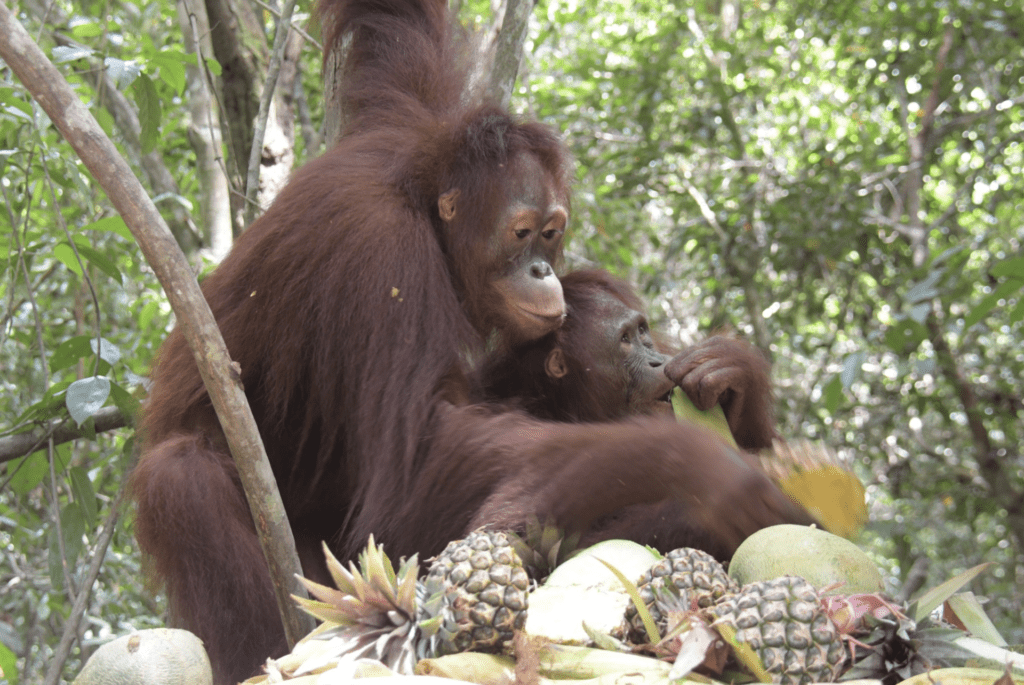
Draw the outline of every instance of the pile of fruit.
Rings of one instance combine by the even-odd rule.
[[[973,596],[954,594],[982,569],[972,570],[904,606],[883,595],[883,580],[871,560],[850,541],[816,528],[780,525],[754,534],[738,549],[727,570],[705,552],[684,547],[664,555],[627,541],[608,541],[571,555],[572,542],[552,529],[538,526],[523,537],[481,530],[448,545],[421,578],[417,558],[403,560],[397,570],[372,539],[356,564],[346,569],[327,551],[328,564],[336,589],[304,581],[314,599],[297,601],[324,623],[297,645],[291,654],[267,663],[268,674],[246,681],[255,684],[289,681],[342,682],[347,678],[400,674],[431,675],[474,683],[589,681],[593,683],[738,683],[755,681],[794,684],[855,680],[885,684],[947,682],[1009,685],[1024,672],[1024,656],[1008,651],[983,613],[950,608],[972,606]]]

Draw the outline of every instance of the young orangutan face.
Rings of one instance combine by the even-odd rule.
[[[597,309],[583,322],[577,322],[572,333],[572,352],[578,360],[588,360],[585,369],[589,391],[596,392],[606,398],[622,398],[622,416],[638,414],[672,414],[671,393],[676,384],[664,373],[664,366],[671,359],[657,350],[645,314],[629,307],[611,294],[600,292],[593,295]],[[558,345],[547,356],[545,370],[554,383],[568,373],[568,363],[563,345]]]

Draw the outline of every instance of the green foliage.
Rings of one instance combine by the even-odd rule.
[[[708,329],[726,326],[753,340],[774,358],[784,436],[823,439],[855,460],[867,484],[875,521],[867,539],[887,561],[893,587],[901,585],[916,558],[932,560],[930,585],[982,560],[997,562],[978,582],[1001,629],[1023,643],[1024,519],[1011,515],[1024,491],[1024,388],[1022,244],[1024,240],[1024,58],[1018,40],[1024,9],[998,0],[954,2],[769,3],[599,2],[579,0],[543,7],[533,34],[533,64],[519,94],[529,109],[566,131],[580,161],[570,264],[600,264],[641,282],[667,330],[686,345]]]

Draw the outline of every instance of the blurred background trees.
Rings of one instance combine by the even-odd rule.
[[[973,586],[1010,643],[1024,643],[1024,323],[1024,11],[1016,0],[805,2],[551,0],[534,7],[512,105],[563,130],[579,161],[568,266],[602,265],[640,284],[664,328],[681,346],[710,331],[727,327],[756,342],[773,359],[783,435],[824,440],[850,459],[867,485],[873,521],[861,541],[885,569],[893,590],[936,583],[982,561],[996,562]],[[6,68],[0,67],[0,313],[0,665],[11,682],[38,682],[58,643],[93,554],[106,554],[86,619],[77,629],[85,650],[66,663],[71,676],[91,648],[112,634],[160,624],[161,598],[148,592],[126,509],[108,550],[95,547],[132,457],[132,428],[95,433],[93,418],[75,443],[23,445],[10,436],[68,420],[66,405],[87,413],[104,404],[128,415],[144,396],[147,366],[172,322],[166,300],[126,230],[71,151]],[[251,0],[51,3],[7,0],[137,169],[199,273],[215,264],[245,222],[245,174],[276,23],[274,4]],[[263,171],[254,201],[264,205],[289,169],[322,150],[324,113],[319,51],[308,2],[299,2],[292,24],[303,29],[286,42],[260,159]],[[492,35],[503,4],[459,2],[460,17]],[[96,391],[96,377],[109,381],[109,393]]]

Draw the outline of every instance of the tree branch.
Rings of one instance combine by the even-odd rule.
[[[534,5],[531,0],[507,0],[501,27],[495,39],[494,59],[488,82],[487,93],[506,109],[509,105],[522,59],[524,44],[529,25],[529,20]]]
[[[68,423],[68,419],[60,419],[49,422],[46,426],[36,428],[32,430],[5,437],[0,437],[0,464],[32,453],[40,449],[51,437],[55,445],[61,444],[84,437],[90,437],[94,434],[118,429],[134,423],[116,407],[103,407],[93,415],[94,423],[92,427],[79,427]]]

